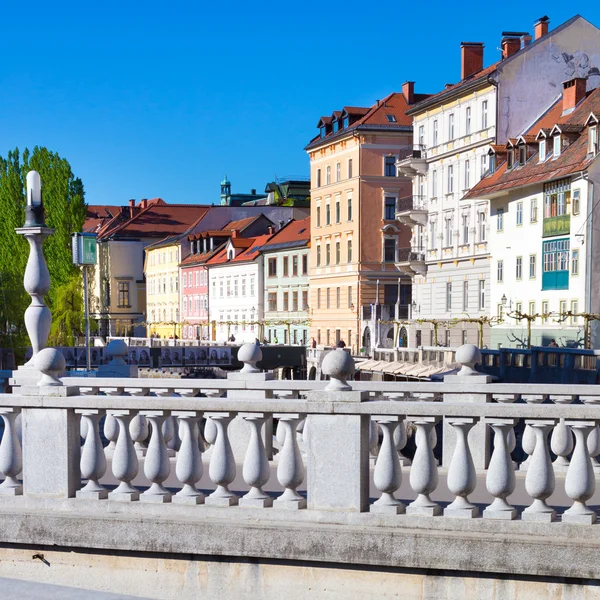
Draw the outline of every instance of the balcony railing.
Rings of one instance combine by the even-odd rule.
[[[396,263],[407,262],[413,262],[411,261],[420,262],[425,261],[425,250],[416,250],[411,247],[407,248],[398,248],[396,251]]]

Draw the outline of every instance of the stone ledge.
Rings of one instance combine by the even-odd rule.
[[[350,565],[475,572],[489,574],[503,574],[591,579],[600,579],[600,565],[597,560],[600,545],[594,526],[585,527],[554,524],[558,529],[551,534],[544,535],[550,528],[529,529],[517,534],[502,532],[503,525],[481,531],[471,524],[467,531],[384,526],[368,527],[363,524],[335,524],[312,521],[298,522],[282,521],[276,522],[220,518],[225,512],[217,512],[218,518],[191,519],[182,512],[171,518],[157,518],[156,514],[140,516],[82,511],[65,512],[44,510],[26,511],[12,511],[4,508],[1,513],[3,526],[0,535],[0,544],[17,544],[145,553],[166,553],[175,555],[220,556],[334,563]],[[588,530],[595,530],[585,541],[572,532]]]

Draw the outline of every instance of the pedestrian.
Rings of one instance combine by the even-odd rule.
[[[551,339],[550,344],[549,342],[548,347],[552,347],[555,348],[559,347],[555,340],[556,339]]]
[[[313,337],[311,341],[311,348],[316,348],[317,344],[316,339]]]
[[[338,348],[342,348],[342,349],[346,347],[346,346],[345,342],[341,339],[337,342],[336,347]]]

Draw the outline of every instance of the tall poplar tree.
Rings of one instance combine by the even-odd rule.
[[[23,238],[15,233],[15,228],[23,226],[25,218],[26,190],[26,173],[33,169],[40,173],[46,221],[47,226],[54,228],[56,232],[44,242],[44,251],[51,278],[51,288],[46,300],[51,308],[58,297],[64,297],[59,293],[62,287],[72,288],[74,280],[80,281],[80,271],[71,263],[71,233],[81,231],[86,217],[86,208],[83,185],[80,179],[75,177],[67,160],[45,148],[36,146],[33,151],[25,150],[21,156],[18,149],[8,153],[7,159],[0,157],[0,346],[28,346],[23,317],[25,311],[31,300],[23,288],[23,276],[29,253],[29,246]],[[73,315],[68,320],[72,322],[82,317]],[[81,308],[76,304],[74,310]]]

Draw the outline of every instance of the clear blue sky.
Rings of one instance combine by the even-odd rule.
[[[307,1],[294,3],[276,2],[42,2],[35,0],[24,6],[16,2],[3,3],[2,18],[0,85],[0,155],[5,155],[10,148],[43,145],[69,159],[75,174],[83,179],[89,204],[124,204],[130,198],[161,197],[169,202],[196,203],[218,202],[220,180],[226,172],[236,193],[260,189],[276,175],[308,175],[308,158],[303,148],[316,132],[318,118],[346,105],[368,105],[399,88],[406,79],[416,80],[416,92],[435,92],[460,78],[460,41],[484,41],[486,66],[497,59],[502,30],[533,31],[533,21],[547,13],[552,29],[576,13],[575,4],[552,2],[509,4],[470,2],[455,5],[418,2],[390,3]],[[600,26],[600,7],[588,3],[581,15]]]

